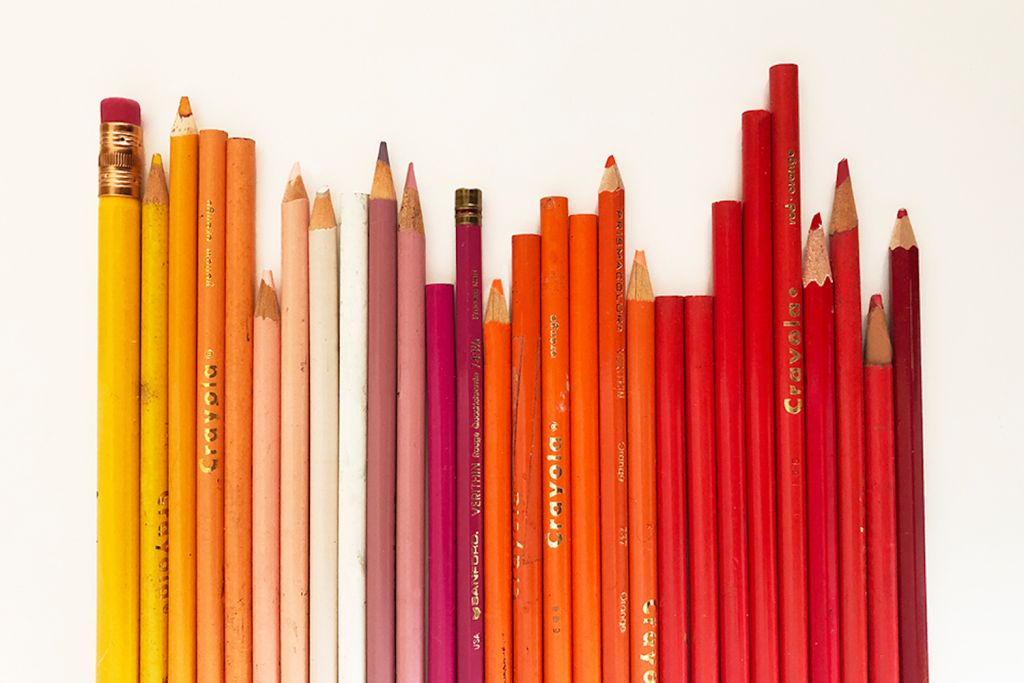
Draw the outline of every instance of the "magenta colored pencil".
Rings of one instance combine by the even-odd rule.
[[[452,683],[456,682],[455,559],[455,395],[454,340],[454,289],[452,284],[428,284],[425,289],[426,321],[429,489],[428,542],[428,680],[432,683]]]
[[[382,141],[368,204],[368,313],[367,404],[366,627],[367,681],[374,683],[395,681],[395,607],[396,449],[397,245],[397,205],[386,145]]]
[[[482,444],[482,333],[481,194],[478,189],[458,189],[456,193],[456,348],[456,472],[457,492],[456,523],[457,669],[459,683],[476,683],[483,680],[483,602],[482,559],[483,537],[482,493],[483,473]]]

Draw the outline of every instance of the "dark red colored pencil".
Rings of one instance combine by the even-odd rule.
[[[658,551],[660,653],[660,675],[663,680],[684,683],[688,680],[689,648],[687,597],[685,432],[684,427],[684,298],[679,296],[657,296],[655,300],[655,346],[657,461]]]
[[[891,295],[891,328],[892,332],[896,463],[900,622],[900,656],[901,680],[905,683],[922,683],[928,681],[928,664],[923,479],[923,455],[920,326],[919,250],[906,210],[898,212],[890,246]]]
[[[775,377],[776,453],[778,480],[778,553],[780,622],[780,677],[783,683],[805,683],[808,679],[807,566],[803,391],[803,331],[801,269],[800,155],[799,134],[798,70],[793,63],[772,66],[769,73],[770,107],[772,115],[773,285]]]
[[[691,617],[691,667],[693,683],[719,683],[717,522],[715,440],[715,393],[713,299],[709,296],[689,296],[684,299],[685,408],[688,475],[688,503]]]
[[[833,284],[820,214],[815,214],[808,237],[803,279],[806,322],[807,399],[806,432],[809,595],[810,659],[810,680],[816,683],[840,683],[840,674],[838,621],[839,617],[837,487],[836,461]]]
[[[778,642],[778,606],[776,536],[775,473],[773,394],[772,284],[771,145],[771,114],[765,110],[745,111],[742,120],[743,198],[743,288],[746,407],[746,435],[749,565],[750,641],[750,670],[752,683],[776,683],[779,679]]]
[[[886,683],[899,681],[899,629],[896,540],[896,490],[893,401],[892,348],[880,294],[871,297],[867,326],[864,377],[864,390],[867,421],[866,443],[867,523],[869,675],[872,683]]]
[[[834,281],[837,450],[839,483],[840,627],[841,668],[843,683],[868,683],[867,603],[864,432],[863,355],[858,220],[847,159],[843,159],[838,166],[835,191],[829,230],[829,248]]]

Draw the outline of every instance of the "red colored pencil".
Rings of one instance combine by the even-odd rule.
[[[744,421],[743,324],[742,215],[740,203],[735,201],[720,201],[712,204],[713,256],[713,271],[716,312],[714,319],[715,342],[716,416],[718,464],[718,491],[720,579],[720,632],[722,652],[722,683],[746,683],[749,679],[749,658],[748,585],[744,443],[745,435]]]
[[[900,619],[900,656],[901,680],[907,683],[919,683],[928,681],[928,664],[923,479],[922,391],[920,335],[919,249],[906,210],[902,209],[898,212],[890,246],[891,295],[891,328],[892,332],[895,430]]]
[[[772,336],[771,114],[765,110],[745,111],[742,117],[743,197],[743,297],[744,320],[748,527],[749,554],[750,647],[752,654],[750,664],[752,683],[776,683],[779,679],[778,643],[778,607],[776,529]]]
[[[684,299],[680,296],[657,296],[655,300],[655,351],[657,456],[658,572],[660,643],[660,674],[663,680],[684,683],[688,680],[689,658],[689,645],[686,537],[686,497],[684,347]]]
[[[868,569],[868,601],[869,672],[872,683],[885,683],[899,681],[899,628],[896,539],[896,490],[893,398],[892,348],[880,294],[874,294],[871,299],[867,323],[864,380],[865,405],[867,418],[866,453]]]
[[[867,605],[864,430],[863,356],[858,221],[848,163],[844,158],[838,165],[835,192],[829,229],[829,250],[834,278],[836,415],[839,492],[840,632],[842,680],[846,683],[867,683],[868,675]]]
[[[833,285],[820,214],[815,214],[808,238],[803,280],[806,313],[807,383],[806,449],[807,463],[809,571],[810,680],[816,683],[839,683],[840,675],[838,618],[839,620],[835,403]]]
[[[711,296],[689,296],[684,299],[685,406],[688,476],[688,491],[691,618],[691,667],[693,683],[719,683],[717,523],[715,441],[715,410],[713,300]]]
[[[798,70],[792,63],[772,66],[769,74],[772,141],[773,281],[776,460],[778,479],[778,535],[780,679],[785,683],[805,683],[808,679],[807,560],[803,393],[803,339],[801,266],[800,173]]]

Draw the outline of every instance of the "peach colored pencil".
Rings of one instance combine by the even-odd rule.
[[[279,544],[280,390],[280,312],[272,274],[265,270],[256,299],[254,323],[252,479],[253,571],[252,615],[253,623],[253,679],[255,683],[276,683],[279,678]]]

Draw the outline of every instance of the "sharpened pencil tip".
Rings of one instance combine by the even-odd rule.
[[[332,228],[337,226],[337,222],[330,191],[328,187],[325,186],[318,189],[313,204],[309,225],[309,231]]]
[[[908,214],[907,210],[904,208],[900,208],[897,213],[897,219],[901,219],[907,216]]]
[[[408,166],[408,169],[405,182],[405,189],[413,189],[418,191],[418,187],[415,175],[414,165],[411,161]]]
[[[290,182],[294,180],[301,175],[301,168],[300,163],[296,161],[293,165],[290,171],[288,179]]]
[[[812,231],[819,230],[822,224],[822,220],[820,212],[814,215],[811,222],[810,229]]]
[[[917,241],[906,209],[900,209],[897,214],[897,217],[894,225],[890,242],[890,251],[898,248],[909,249],[917,246]]]
[[[390,166],[388,150],[386,141],[381,141],[379,146],[378,157],[378,161]]]
[[[609,155],[606,161],[605,168],[609,168],[616,165],[616,161],[613,155]]]
[[[883,307],[882,297],[880,293],[874,293],[870,298],[869,308],[871,309]]]
[[[849,170],[848,160],[844,157],[839,163],[837,168],[836,187],[838,188],[842,183],[848,179],[850,175]]]
[[[192,115],[192,110],[188,96],[182,96],[179,102],[179,106],[177,112],[178,116],[187,117]]]
[[[504,296],[504,292],[502,280],[500,278],[496,278],[492,281],[491,288]]]
[[[876,294],[871,297],[871,303],[867,317],[865,336],[865,351],[864,360],[867,365],[884,366],[891,364],[892,360],[892,345],[885,314],[880,295]]]

